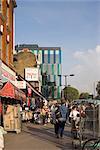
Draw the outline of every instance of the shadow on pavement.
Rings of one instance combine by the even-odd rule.
[[[53,143],[57,147],[62,150],[72,150],[71,140],[70,138],[71,136],[70,131],[65,131],[64,136],[64,138],[60,139],[62,138],[57,139],[55,136],[54,131],[54,129],[49,127],[44,126],[46,127],[42,126],[44,125],[36,127],[33,125],[26,125],[26,128],[22,130],[25,132],[33,136],[42,140],[43,141],[45,141]]]

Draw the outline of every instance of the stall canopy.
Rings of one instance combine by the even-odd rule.
[[[18,100],[24,100],[25,101],[26,100],[26,96],[24,92],[23,91],[19,89],[10,82],[8,81],[3,87],[0,91],[0,96],[3,97],[10,98]]]

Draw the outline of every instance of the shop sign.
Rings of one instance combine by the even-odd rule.
[[[14,83],[15,86],[20,89],[26,89],[26,81],[17,81],[17,79]]]
[[[1,72],[2,78],[2,82],[5,82],[10,81],[11,82],[16,80],[16,73],[7,66],[2,62],[1,63]]]
[[[39,75],[38,68],[33,68],[29,67],[31,68],[25,68],[25,79],[28,81],[38,81],[39,79]]]

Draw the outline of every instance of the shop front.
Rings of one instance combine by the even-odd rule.
[[[5,83],[3,87],[0,91],[0,101],[2,106],[1,121],[1,125],[3,125],[4,129],[7,131],[16,131],[16,133],[22,132],[21,131],[21,120],[20,109],[22,104],[26,101],[26,97],[25,93],[21,90],[19,89],[10,82],[9,81]]]

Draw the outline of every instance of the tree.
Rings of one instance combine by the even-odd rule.
[[[82,92],[79,97],[79,99],[88,99],[90,96],[91,95],[87,92]]]
[[[70,102],[74,100],[79,98],[79,92],[76,88],[69,86],[70,87],[65,87],[64,89],[64,93],[65,99],[66,99]]]
[[[100,99],[100,80],[97,84],[96,90],[97,92],[97,97],[95,98]]]

